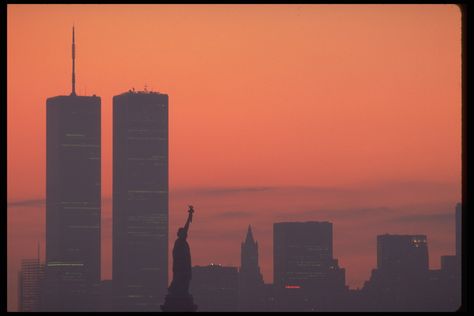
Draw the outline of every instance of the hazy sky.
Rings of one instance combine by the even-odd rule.
[[[272,223],[279,221],[330,220],[334,225],[334,254],[345,271],[349,287],[361,287],[376,264],[376,235],[384,233],[427,234],[431,268],[439,268],[440,255],[454,254],[454,207],[461,199],[461,12],[456,5],[8,5],[7,13],[8,225],[8,310],[17,308],[17,273],[21,259],[35,257],[39,240],[44,259],[46,136],[46,98],[71,93],[71,26],[76,26],[76,90],[79,95],[99,95],[102,101],[102,279],[111,279],[112,108],[112,97],[133,88],[158,91],[169,95],[170,249],[175,239],[177,227],[185,222],[187,205],[194,204],[196,211],[189,235],[193,264],[219,263],[236,266],[240,264],[240,243],[244,238],[248,224],[252,224],[260,249],[260,264],[266,282],[272,282]]]

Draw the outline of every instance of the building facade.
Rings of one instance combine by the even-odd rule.
[[[335,287],[345,287],[345,274],[344,269],[340,269],[338,265],[337,260],[333,258],[333,246],[332,223],[326,222],[287,222],[285,223],[275,223],[273,228],[274,238],[274,282],[277,287],[284,288],[290,288],[305,287],[309,288],[334,286]]]
[[[117,291],[116,295],[117,309],[123,311],[159,311],[168,287],[168,95],[155,92],[129,92],[113,97],[113,272],[112,276],[114,285]]]
[[[21,263],[21,269],[19,273],[19,298],[18,303],[20,312],[36,312],[40,311],[40,285],[44,278],[44,264],[41,264],[38,259],[24,259]]]
[[[426,235],[399,235],[385,234],[377,236],[377,268],[373,270],[370,278],[364,285],[363,292],[365,297],[368,310],[377,311],[425,311],[434,305],[433,298],[433,294],[430,290],[430,279],[435,275],[429,271],[428,247]]]
[[[278,309],[284,311],[323,311],[332,310],[337,304],[338,299],[346,289],[345,280],[345,270],[339,267],[337,259],[333,258],[333,227],[331,222],[284,222],[274,224],[273,228],[274,240],[274,282],[277,295]]]
[[[89,288],[100,281],[101,169],[101,101],[99,97],[70,95],[71,96],[59,96],[47,99],[47,129],[46,204],[46,268],[49,298],[46,306],[47,310],[74,311],[82,310],[92,304],[89,295]]]
[[[377,268],[388,273],[394,273],[406,275],[414,275],[427,272],[429,268],[429,262],[427,240],[426,235],[395,235],[386,234],[377,236]]]

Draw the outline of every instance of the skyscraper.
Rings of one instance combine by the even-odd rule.
[[[394,273],[406,275],[418,275],[421,273],[426,273],[429,267],[428,260],[428,254],[427,239],[425,235],[394,235],[387,234],[377,236],[377,268],[388,273]]]
[[[239,272],[239,300],[240,310],[245,311],[255,311],[260,310],[263,306],[262,288],[264,284],[258,261],[258,244],[253,237],[251,226],[249,225],[245,241],[241,245],[241,266]]]
[[[117,293],[118,310],[137,311],[159,311],[168,287],[168,95],[155,92],[138,92],[130,91],[113,97],[113,272],[112,277]]]
[[[414,311],[423,310],[433,304],[431,294],[427,291],[430,277],[428,255],[427,239],[425,235],[399,235],[386,234],[377,236],[377,269],[372,270],[371,279],[364,284],[363,292],[371,309],[379,311]]]
[[[24,259],[21,263],[21,269],[19,273],[19,312],[38,312],[40,305],[40,285],[44,277],[44,265],[40,263],[39,259]]]
[[[456,255],[458,258],[458,260],[461,260],[462,256],[462,205],[461,203],[457,203],[456,207],[455,216],[455,221],[456,225],[455,229],[456,233]]]
[[[463,278],[462,272],[462,204],[458,202],[456,206],[455,219],[456,217],[455,223],[456,239],[455,270],[454,268],[455,277],[453,281],[454,283],[454,287],[453,291],[452,291],[454,295],[453,304],[457,308],[461,306]]]
[[[285,222],[283,223],[275,223],[273,227],[274,241],[274,280],[278,309],[284,311],[324,311],[333,310],[338,307],[342,293],[346,290],[345,281],[345,269],[339,268],[337,259],[333,259],[333,224],[328,222]]]
[[[345,270],[339,268],[337,260],[333,258],[333,246],[332,223],[326,222],[286,222],[282,223],[274,223],[273,229],[274,237],[274,280],[275,286],[282,288],[345,288]]]
[[[72,60],[72,91],[70,95],[59,96],[48,98],[46,103],[47,111],[46,120],[47,130],[46,141],[47,145],[46,162],[46,274],[43,309],[54,311],[79,311],[94,308],[89,289],[100,281],[101,163],[101,99],[96,96],[78,96],[75,91],[75,44],[73,27]]]

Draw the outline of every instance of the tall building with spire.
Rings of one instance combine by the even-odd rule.
[[[264,284],[262,274],[261,275],[258,259],[258,243],[254,239],[251,226],[249,224],[245,240],[241,245],[241,264],[239,272],[239,306],[241,311],[257,311],[263,308],[261,293],[261,289]]]
[[[249,225],[245,241],[241,245],[241,266],[239,272],[241,276],[241,280],[245,286],[255,286],[263,284],[263,280],[258,261],[258,243],[254,239],[251,226]]]
[[[114,287],[117,291],[117,308],[121,311],[160,311],[167,292],[168,282],[168,95],[144,90],[146,91],[130,91],[113,97],[113,261],[113,270],[112,275]]]
[[[94,299],[90,290],[100,282],[100,248],[101,198],[101,98],[96,96],[80,96],[76,94],[75,67],[75,32],[73,26],[72,35],[72,90],[70,95],[62,95],[48,98],[46,102],[46,232],[46,278],[42,292],[42,311],[83,311],[93,309]]]

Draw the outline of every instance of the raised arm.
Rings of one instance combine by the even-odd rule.
[[[194,211],[193,206],[189,206],[189,210],[188,211],[189,213],[188,218],[184,227],[184,229],[187,235],[187,233],[189,228],[189,224],[192,222],[192,218]]]

